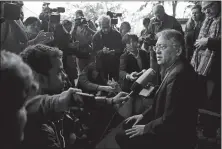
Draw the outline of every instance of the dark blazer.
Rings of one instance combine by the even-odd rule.
[[[119,71],[120,55],[122,54],[123,48],[122,39],[121,35],[118,31],[111,29],[111,30],[108,34],[104,34],[101,30],[96,32],[93,37],[92,43],[93,47],[92,57],[94,57],[101,51],[102,53],[102,49],[105,47],[109,48],[110,50],[114,50],[115,52],[115,54],[103,54],[103,57],[102,55],[101,59],[103,63],[103,70],[105,74],[106,80],[108,77],[107,78],[108,74],[110,78],[115,78],[113,79],[117,81],[119,76]]]
[[[141,59],[142,63],[142,69],[140,69],[140,68],[135,57],[129,52],[127,51],[121,55],[120,60],[120,70],[119,75],[121,87],[123,91],[128,92],[130,91],[130,88],[133,82],[128,80],[126,80],[126,74],[129,74],[133,72],[139,72],[143,70],[144,69],[148,69],[150,66],[150,62],[149,55],[146,51],[142,50],[139,50],[139,55]]]
[[[78,83],[78,88],[82,89],[83,93],[84,92],[95,94],[96,94],[98,90],[96,89],[100,86],[98,85],[106,85],[107,80],[103,78],[102,72],[100,72],[97,70],[96,69],[95,63],[90,63],[89,65],[85,67],[81,73],[80,72]],[[98,77],[97,75],[95,79],[95,76],[93,74],[94,69],[95,70],[99,72]]]
[[[143,113],[145,119],[151,118],[149,123],[145,127],[144,131],[153,135],[157,136],[157,138],[161,140],[158,142],[165,141],[171,141],[175,143],[181,144],[188,143],[194,143],[196,136],[197,109],[198,108],[197,103],[198,98],[197,77],[191,65],[185,60],[178,60],[167,70],[165,72],[164,78],[154,98],[154,103],[151,108],[150,108]]]

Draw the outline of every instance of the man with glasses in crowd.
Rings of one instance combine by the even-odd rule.
[[[196,90],[197,86],[197,77],[192,67],[184,56],[184,39],[181,33],[173,29],[169,29],[158,33],[158,39],[154,50],[157,58],[157,62],[161,67],[161,84],[154,97],[154,103],[151,107],[141,114],[130,117],[126,119],[123,125],[123,130],[117,133],[115,138],[121,149],[133,149],[138,148],[142,149],[149,148],[161,149],[165,148],[176,149],[193,149],[195,144],[196,134],[197,108],[197,103],[198,95]],[[190,110],[187,110],[188,106]]]

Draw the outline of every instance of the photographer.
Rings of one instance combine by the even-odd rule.
[[[47,45],[51,46],[56,47],[63,51],[63,59],[64,69],[68,76],[72,84],[72,86],[76,86],[74,81],[77,77],[77,71],[76,67],[75,56],[79,58],[86,58],[86,60],[89,56],[89,52],[87,51],[81,50],[83,49],[80,42],[77,40],[74,41],[72,38],[73,34],[73,28],[76,28],[72,25],[71,21],[67,27],[64,21],[63,24],[60,24],[60,13],[61,13],[65,12],[65,8],[61,7],[53,8],[49,8],[49,6],[47,6],[51,3],[44,3],[43,6],[43,11],[40,15],[40,19],[43,19],[41,20],[46,22],[45,23],[44,27],[51,32],[53,32],[54,36],[54,40],[49,44]],[[72,28],[70,32],[69,31],[70,27]],[[65,28],[68,27],[67,29]],[[87,47],[88,49],[88,44]]]
[[[99,18],[99,25],[101,29],[93,36],[93,56],[95,57],[99,51],[103,51],[104,55],[102,58],[103,64],[103,70],[105,73],[105,78],[108,79],[108,76],[116,81],[118,81],[119,77],[119,67],[120,55],[122,54],[123,50],[122,39],[121,34],[117,31],[111,28],[111,19],[109,16],[105,15],[104,15]]]
[[[86,28],[93,36],[97,30],[95,24],[90,20],[86,21],[88,22],[88,25],[85,25]],[[75,12],[76,18],[76,19],[80,18],[84,18],[84,15],[82,10],[78,10]]]
[[[71,32],[72,38],[74,41],[78,41],[79,43],[79,51],[85,53],[85,56],[77,56],[77,60],[76,58],[78,69],[78,74],[82,73],[81,72],[84,68],[86,66],[93,60],[91,60],[92,46],[92,38],[95,32],[96,32],[96,28],[94,24],[91,20],[86,20],[82,11],[83,10],[77,10],[75,14],[76,14],[74,25]]]
[[[69,107],[76,106],[79,99],[79,95],[74,94],[74,98],[72,93],[79,92],[79,90],[71,88],[61,93],[64,86],[64,82],[65,74],[63,70],[62,57],[62,53],[59,49],[39,44],[40,45],[31,46],[25,49],[21,54],[21,56],[26,63],[31,67],[35,75],[35,79],[39,81],[39,94],[43,94],[40,96],[38,96],[28,103],[26,108],[28,113],[28,119],[29,121],[25,130],[25,139],[23,144],[25,149],[34,148],[56,147],[61,147],[61,140],[58,140],[57,134],[49,127],[48,131],[42,130],[42,125],[47,124],[48,120],[52,120],[52,117],[58,112],[67,111]],[[95,99],[96,102],[107,104],[113,104],[121,102],[127,98],[121,98],[127,94],[120,93],[113,98]],[[89,102],[94,103],[92,98]],[[47,107],[55,108],[53,109],[47,109]],[[83,100],[84,103],[87,104],[84,99]]]

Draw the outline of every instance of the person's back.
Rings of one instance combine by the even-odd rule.
[[[24,104],[32,92],[33,94],[38,87],[37,84],[34,80],[33,74],[31,69],[22,61],[20,57],[10,52],[1,51],[0,56],[1,61],[0,66],[0,71],[1,75],[0,80],[0,95],[2,102],[2,106],[0,109],[0,111],[2,114],[0,126],[2,136],[0,140],[1,148],[6,149],[14,149],[19,148],[20,143],[24,138],[24,130],[27,120],[26,110]]]

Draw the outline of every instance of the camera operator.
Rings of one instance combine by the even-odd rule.
[[[61,7],[53,8],[49,8],[49,6],[47,6],[51,3],[44,3],[43,6],[43,11],[40,15],[40,19],[46,24],[43,23],[43,27],[45,28],[54,34],[54,40],[49,44],[47,45],[51,46],[56,47],[63,51],[63,59],[64,69],[68,76],[72,84],[72,86],[75,86],[75,81],[73,81],[77,78],[77,74],[76,65],[74,54],[77,57],[86,58],[84,57],[88,58],[89,56],[89,52],[86,52],[82,50],[78,41],[73,42],[72,36],[73,28],[69,33],[70,26],[72,29],[72,23],[67,26],[66,25],[64,21],[63,24],[60,24],[60,13],[61,13],[65,12],[65,8]],[[68,27],[68,29],[65,28]]]
[[[122,38],[120,33],[111,27],[111,19],[109,16],[105,15],[102,16],[100,16],[99,21],[99,25],[101,29],[93,36],[93,53],[94,57],[95,57],[98,51],[103,51],[104,54],[102,58],[103,64],[103,68],[105,73],[104,76],[107,80],[108,78],[112,78],[116,81],[118,81],[119,77],[119,69],[120,55],[121,55],[123,51]]]
[[[23,2],[17,2],[17,1],[12,3],[10,2],[2,2],[1,5],[1,9],[3,13],[1,13],[1,19],[4,20],[1,24],[1,49],[5,49],[18,54],[19,53],[23,50],[29,45],[33,45],[39,43],[46,43],[50,41],[51,41],[51,36],[46,33],[42,32],[39,33],[34,39],[30,40],[28,40],[28,36],[26,32],[26,30],[21,20],[20,19],[21,16],[20,15],[21,9],[23,5]]]
[[[28,113],[28,123],[25,132],[24,148],[43,148],[47,146],[50,147],[61,147],[61,141],[57,139],[56,133],[49,128],[48,131],[42,130],[42,125],[47,123],[53,116],[57,112],[66,111],[70,107],[74,106],[78,105],[74,101],[74,105],[73,104],[72,94],[80,90],[71,88],[61,93],[64,86],[64,81],[65,75],[63,70],[62,57],[62,51],[56,48],[44,45],[38,44],[40,45],[31,46],[25,49],[21,54],[21,56],[26,63],[31,67],[35,75],[35,77],[39,82],[39,94],[43,96],[38,96],[28,103],[26,108]],[[121,97],[127,95],[123,93],[119,93],[118,95],[113,98],[106,98],[101,101],[108,104],[115,104],[126,99]],[[79,95],[74,95],[74,100],[79,100]],[[55,109],[47,109],[47,107],[51,107]],[[45,94],[50,94],[48,95],[43,95]],[[49,95],[53,95],[54,96],[49,96]]]

